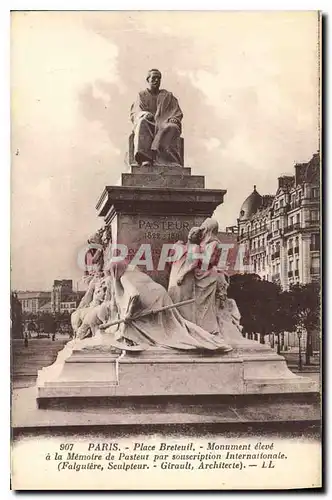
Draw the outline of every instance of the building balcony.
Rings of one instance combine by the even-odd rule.
[[[297,200],[295,201],[290,203],[289,205],[289,209],[290,211],[300,207],[302,203],[302,200]]]
[[[263,226],[263,227],[251,230],[250,233],[251,236],[254,236],[263,232],[266,232],[266,226]]]
[[[305,223],[305,227],[319,227],[320,223],[321,222],[317,219],[318,220],[306,220]]]
[[[259,246],[261,247],[251,248],[250,250],[250,254],[253,254],[262,253],[266,251],[266,247],[264,246]]]
[[[286,213],[288,209],[287,205],[285,206],[279,207],[279,208],[275,210],[275,214],[277,215],[281,215]]]
[[[273,260],[277,258],[280,258],[280,251],[275,251],[277,252],[272,253],[271,258],[271,260]]]
[[[291,233],[291,232],[299,230],[301,228],[301,224],[298,222],[293,224],[292,224],[285,227],[284,232],[286,234]]]
[[[279,237],[279,238],[283,236],[283,230],[279,228],[279,229],[274,230],[267,235],[267,240],[271,239],[275,239],[275,238]]]
[[[299,246],[295,246],[297,247],[294,247],[294,254],[299,254]]]
[[[293,248],[289,248],[291,249],[288,249],[288,255],[293,255]]]

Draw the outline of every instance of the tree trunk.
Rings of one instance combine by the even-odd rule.
[[[273,333],[270,337],[270,344],[271,348],[274,348],[275,340],[275,336]]]
[[[284,332],[282,332],[281,335],[281,350],[284,351],[285,349],[285,339]]]
[[[298,367],[299,371],[301,371],[303,370],[302,355],[301,347],[301,343],[302,331],[301,333],[297,333],[298,338],[299,342],[299,354]]]
[[[265,337],[264,333],[260,333],[260,342],[261,344],[265,344]]]
[[[280,354],[281,352],[280,337],[280,333],[277,333],[277,354]]]
[[[306,343],[305,362],[306,365],[310,365],[311,364],[311,360],[310,357],[312,354],[312,336],[311,331],[307,330]]]

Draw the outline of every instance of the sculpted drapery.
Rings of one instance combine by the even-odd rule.
[[[121,324],[116,335],[114,327],[110,327],[110,333],[113,333],[118,340],[112,345],[128,350],[147,349],[152,346],[182,350],[204,350],[226,352],[231,349],[224,342],[222,338],[213,336],[204,329],[182,317],[176,308],[161,312],[153,312],[163,307],[173,305],[172,299],[162,285],[155,282],[146,274],[137,269],[131,269],[120,263],[118,263],[112,267],[114,297],[118,310],[118,317],[127,317],[129,321]],[[140,315],[151,311],[149,315],[140,317]]]
[[[202,327],[212,334],[217,335],[220,333],[220,327],[218,323],[218,311],[220,302],[219,298],[223,296],[227,283],[224,273],[217,266],[219,261],[220,255],[219,241],[217,236],[218,232],[218,223],[213,219],[207,218],[199,228],[193,228],[194,234],[194,238],[189,234],[186,250],[178,261],[173,263],[170,276],[169,289],[169,293],[172,299],[178,301],[185,300],[190,297],[195,297],[195,304],[179,308],[180,313],[189,321],[193,322]],[[201,254],[201,258],[197,257]]]

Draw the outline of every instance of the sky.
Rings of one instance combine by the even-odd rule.
[[[23,290],[50,290],[54,279],[72,278],[76,284],[83,275],[77,264],[77,255],[89,236],[104,223],[97,215],[95,205],[105,186],[116,184],[126,167],[125,160],[130,131],[129,108],[138,91],[144,88],[146,73],[151,68],[159,68],[163,75],[162,86],[176,95],[184,114],[185,166],[191,166],[193,174],[205,175],[206,188],[227,189],[224,203],[214,212],[221,228],[235,224],[242,203],[256,185],[260,194],[275,194],[277,187],[277,176],[292,174],[294,163],[308,161],[319,148],[319,93],[318,22],[316,12],[62,12],[12,12],[11,38],[11,288]]]

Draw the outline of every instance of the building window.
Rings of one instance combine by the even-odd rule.
[[[319,196],[319,192],[318,188],[312,188],[311,192],[312,198],[318,198]]]
[[[319,219],[319,214],[317,210],[312,210],[310,213],[310,217],[311,221],[318,221]]]
[[[315,251],[316,251],[320,249],[320,239],[319,234],[315,234],[315,233],[311,235],[311,237],[310,250]]]
[[[296,216],[296,223],[298,223],[299,225],[300,221],[300,215],[299,212]]]
[[[280,201],[280,208],[284,206],[284,201],[282,198]]]
[[[289,263],[289,271],[292,271],[293,267],[293,261],[290,260]]]

